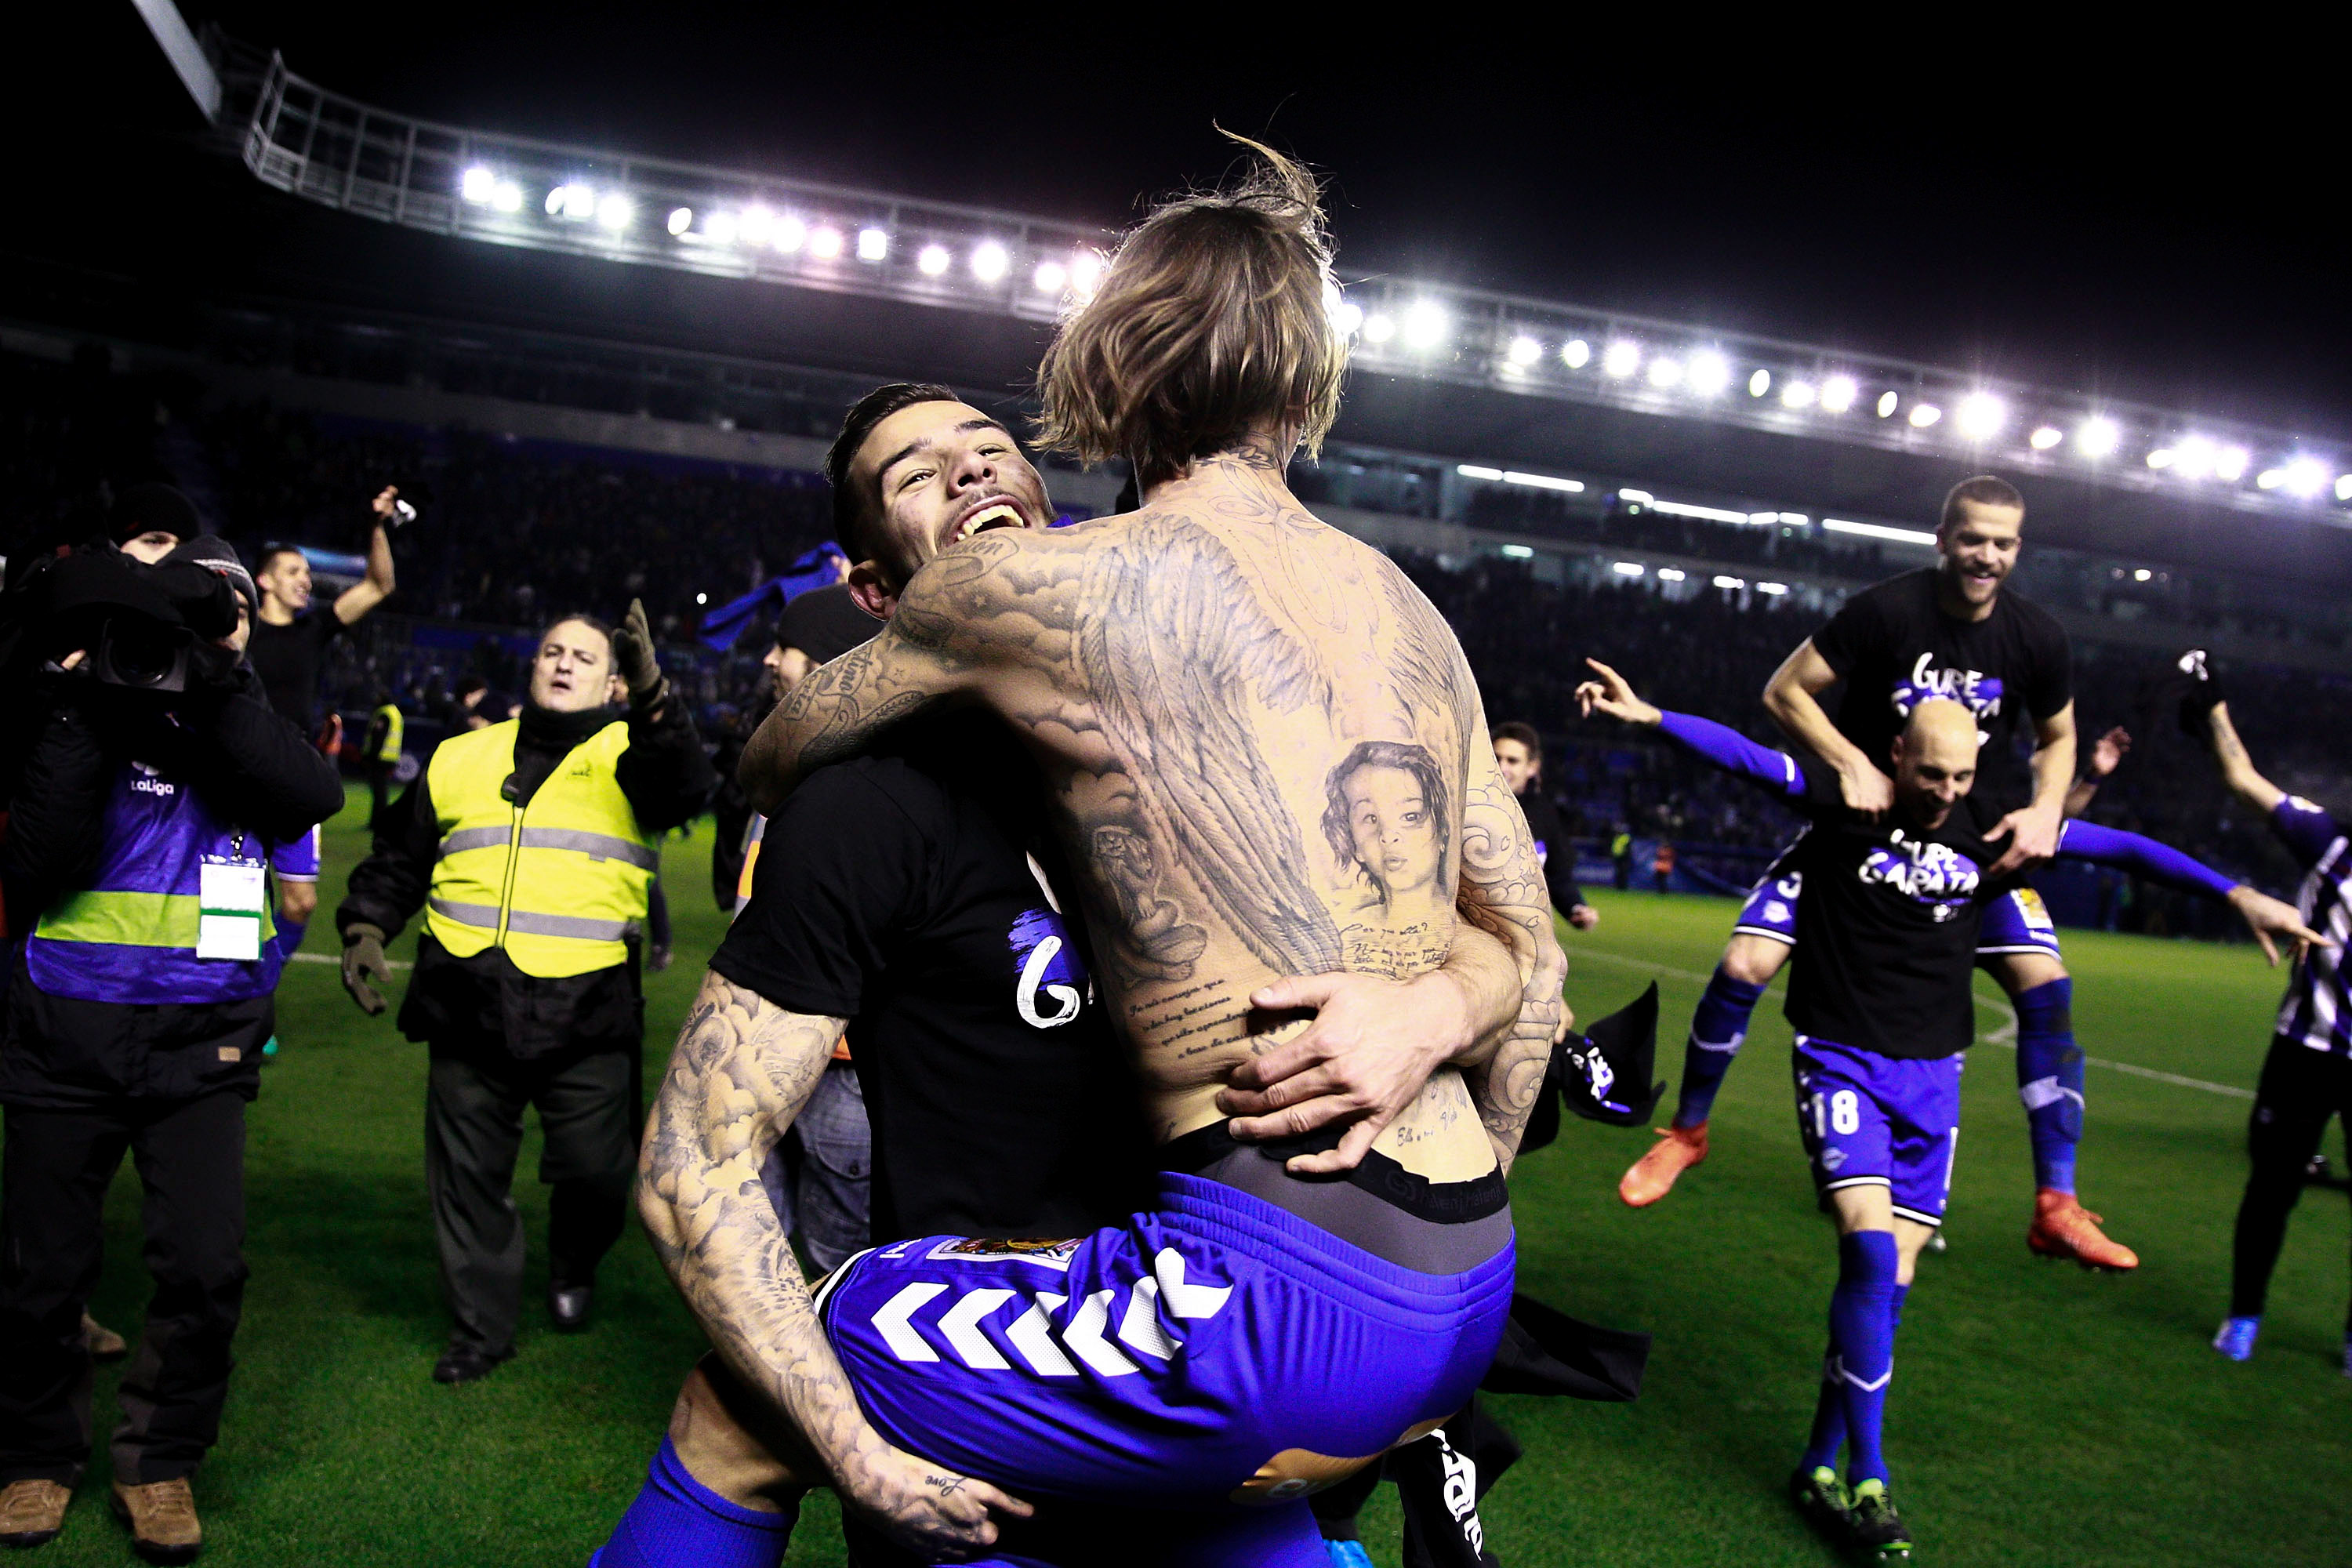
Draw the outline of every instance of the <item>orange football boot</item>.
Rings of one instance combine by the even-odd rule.
[[[1649,1206],[1668,1195],[1682,1173],[1706,1160],[1708,1151],[1707,1124],[1704,1122],[1690,1128],[1672,1127],[1656,1129],[1661,1140],[1625,1173],[1618,1187],[1621,1200],[1631,1207]]]
[[[2137,1268],[2139,1260],[2134,1251],[2107,1238],[2100,1229],[2101,1216],[2084,1208],[2074,1194],[2041,1188],[2036,1194],[2034,1217],[2028,1230],[2027,1242],[2031,1252],[2048,1258],[2074,1260],[2086,1268],[2121,1274]]]

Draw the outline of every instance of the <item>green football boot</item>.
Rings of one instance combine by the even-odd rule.
[[[1909,1563],[1912,1554],[1912,1540],[1888,1496],[1884,1482],[1874,1479],[1863,1481],[1853,1489],[1851,1511],[1847,1517],[1851,1542],[1874,1563]]]
[[[1791,1500],[1810,1522],[1833,1541],[1845,1539],[1851,1532],[1852,1495],[1832,1467],[1822,1466],[1808,1469],[1801,1468],[1791,1475],[1789,1485]]]

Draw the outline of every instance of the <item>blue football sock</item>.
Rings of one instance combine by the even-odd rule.
[[[782,1514],[762,1512],[730,1502],[693,1479],[667,1436],[651,1464],[646,1483],[622,1519],[608,1543],[590,1559],[590,1568],[776,1568],[782,1563],[797,1515],[797,1504]]]
[[[2084,1063],[2071,1029],[2071,979],[2063,977],[2018,994],[2013,999],[2018,1023],[2017,1069],[2021,1098],[2027,1110],[2037,1187],[2072,1194],[2075,1188],[2075,1152],[2081,1138],[2084,1107]]]
[[[1837,1457],[1847,1437],[1843,1380],[1837,1374],[1836,1349],[1833,1343],[1827,1358],[1809,1444],[1801,1459],[1801,1468],[1808,1472],[1822,1467],[1834,1468]],[[1890,1309],[1890,1335],[1898,1330],[1910,1285],[1898,1284],[1893,1287]]]
[[[1882,1445],[1885,1404],[1891,1379],[1898,1252],[1893,1234],[1884,1231],[1860,1231],[1840,1237],[1841,1272],[1831,1307],[1832,1369],[1840,1384],[1849,1446],[1848,1480],[1854,1485],[1868,1479],[1886,1480]]]
[[[1687,1043],[1674,1126],[1687,1129],[1706,1122],[1721,1083],[1745,1037],[1750,1017],[1766,987],[1732,978],[1718,963],[1696,1010]]]

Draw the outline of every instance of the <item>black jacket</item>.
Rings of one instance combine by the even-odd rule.
[[[1517,796],[1532,835],[1543,853],[1543,869],[1552,904],[1564,914],[1587,902],[1574,879],[1576,847],[1553,801],[1538,787]]]
[[[642,1042],[642,1002],[634,962],[569,978],[542,979],[525,974],[497,947],[459,960],[427,933],[420,936],[416,963],[398,1020],[404,1036],[452,1052],[487,1051],[526,1059],[569,1052],[636,1048]],[[370,857],[354,868],[335,920],[339,932],[365,922],[393,937],[423,908],[441,844],[437,813],[429,793],[429,768],[386,813]],[[643,830],[655,836],[690,821],[701,811],[719,783],[690,721],[674,700],[655,718],[629,717],[629,744],[615,764],[617,780]],[[562,716],[525,707],[509,796],[525,805],[571,751],[616,717],[611,709]]]
[[[57,899],[85,888],[102,848],[106,804],[118,771],[133,756],[196,791],[216,812],[267,840],[296,839],[342,805],[342,788],[335,769],[293,726],[268,709],[248,670],[238,670],[219,685],[163,700],[75,677],[53,678],[34,710],[43,716],[26,758],[0,855],[13,932],[25,932]],[[34,1108],[73,1108],[121,1099],[182,1100],[226,1089],[254,1096],[262,1046],[275,1025],[269,996],[198,1005],[127,1005],[51,995],[30,983],[21,949],[12,957],[5,1046],[0,1044],[0,1101]]]

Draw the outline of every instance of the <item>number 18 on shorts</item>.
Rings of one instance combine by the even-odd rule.
[[[1864,1185],[1888,1187],[1895,1215],[1928,1226],[1940,1225],[1947,1205],[1955,1159],[1964,1053],[1927,1059],[1892,1058],[1800,1034],[1795,1039],[1793,1072],[1801,1134],[1825,1207],[1831,1191]]]

